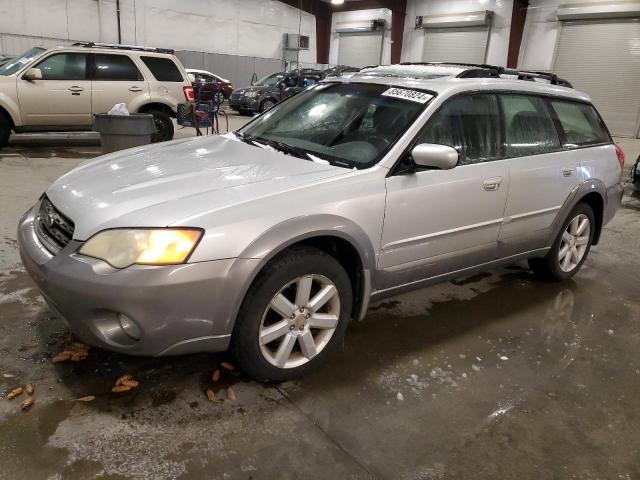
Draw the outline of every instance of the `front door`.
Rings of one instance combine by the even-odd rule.
[[[142,74],[134,62],[129,56],[121,54],[110,54],[94,53],[93,57],[92,106],[92,112],[95,114],[108,112],[116,103],[125,103],[132,113],[136,112],[142,98],[147,98],[149,94],[149,87]]]
[[[88,127],[92,125],[91,106],[91,83],[88,79],[87,72],[87,65],[88,55],[84,53],[68,52],[52,54],[35,64],[34,68],[41,69],[43,79],[30,81],[20,77],[17,82],[19,104],[24,126],[51,126],[59,128],[72,127]]]
[[[443,105],[432,117],[424,130],[418,136],[415,144],[426,143],[448,145],[457,149],[460,155],[459,165],[450,170],[426,170],[397,174],[387,178],[387,198],[379,267],[381,271],[381,289],[396,285],[407,284],[489,261],[495,258],[498,233],[502,222],[509,184],[508,162],[501,159],[500,115],[496,96],[492,94],[474,94],[455,97]]]

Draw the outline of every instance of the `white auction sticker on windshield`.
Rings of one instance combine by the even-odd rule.
[[[397,98],[424,104],[434,97],[433,95],[423,92],[415,90],[404,89],[398,88],[390,88],[381,94],[385,96]]]

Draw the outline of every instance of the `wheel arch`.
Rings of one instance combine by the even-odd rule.
[[[10,126],[11,130],[15,130],[16,126],[16,123],[13,118],[10,112],[7,108],[1,104],[0,105],[0,116],[4,117],[8,122]]]
[[[146,103],[138,107],[137,112],[140,113],[146,113],[150,111],[157,110],[161,111],[167,114],[171,117],[176,117],[176,113],[173,108],[169,105],[164,103],[158,102],[149,102],[151,103]]]
[[[546,247],[551,247],[559,234],[563,224],[575,206],[580,202],[586,203],[593,209],[596,225],[592,244],[595,245],[599,242],[604,220],[604,213],[606,206],[606,188],[604,183],[598,179],[591,178],[575,187],[564,202],[557,215],[551,227],[551,233]]]
[[[238,293],[237,301],[231,316],[233,323],[247,292],[257,277],[274,258],[292,248],[305,245],[317,248],[333,256],[346,270],[351,281],[354,297],[354,304],[351,318],[359,319],[363,317],[368,306],[371,290],[371,276],[375,266],[375,256],[373,246],[368,236],[359,226],[349,219],[332,215],[321,215],[314,217],[300,217],[287,220],[269,230],[256,239],[239,255],[239,259],[253,259],[257,262]]]
[[[599,193],[592,191],[581,197],[578,203],[585,203],[590,206],[594,214],[595,225],[594,228],[594,233],[592,245],[597,245],[600,239],[603,225],[604,207],[604,197]]]

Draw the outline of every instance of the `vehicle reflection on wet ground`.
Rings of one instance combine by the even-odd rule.
[[[277,385],[262,385],[246,379],[240,372],[221,369],[225,355],[196,355],[162,359],[129,357],[92,348],[86,361],[52,364],[50,358],[61,350],[69,335],[63,322],[48,310],[25,271],[15,264],[0,273],[0,393],[27,382],[34,383],[36,403],[27,413],[20,412],[20,399],[0,399],[0,478],[239,478],[404,478],[408,479],[473,478],[634,478],[640,474],[637,398],[640,393],[640,300],[638,283],[640,267],[640,199],[629,191],[624,205],[574,281],[552,284],[538,282],[521,264],[405,294],[371,306],[365,320],[350,325],[343,349],[320,370],[298,381]],[[139,388],[120,395],[110,392],[115,380],[126,372],[141,382]],[[0,255],[15,258],[15,244],[7,237]],[[211,387],[219,400],[211,403],[204,394]],[[75,401],[88,394],[97,397],[90,403]],[[236,400],[227,400],[226,388],[234,389]],[[219,368],[221,379],[213,383],[210,375]]]

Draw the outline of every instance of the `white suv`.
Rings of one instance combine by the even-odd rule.
[[[117,103],[125,103],[130,112],[150,113],[154,115],[157,131],[152,141],[165,141],[173,138],[174,130],[171,118],[176,116],[177,103],[192,98],[193,91],[185,70],[171,50],[108,44],[78,43],[72,46],[47,49],[36,47],[0,68],[0,148],[6,145],[11,132],[91,130],[93,114],[106,113]]]

